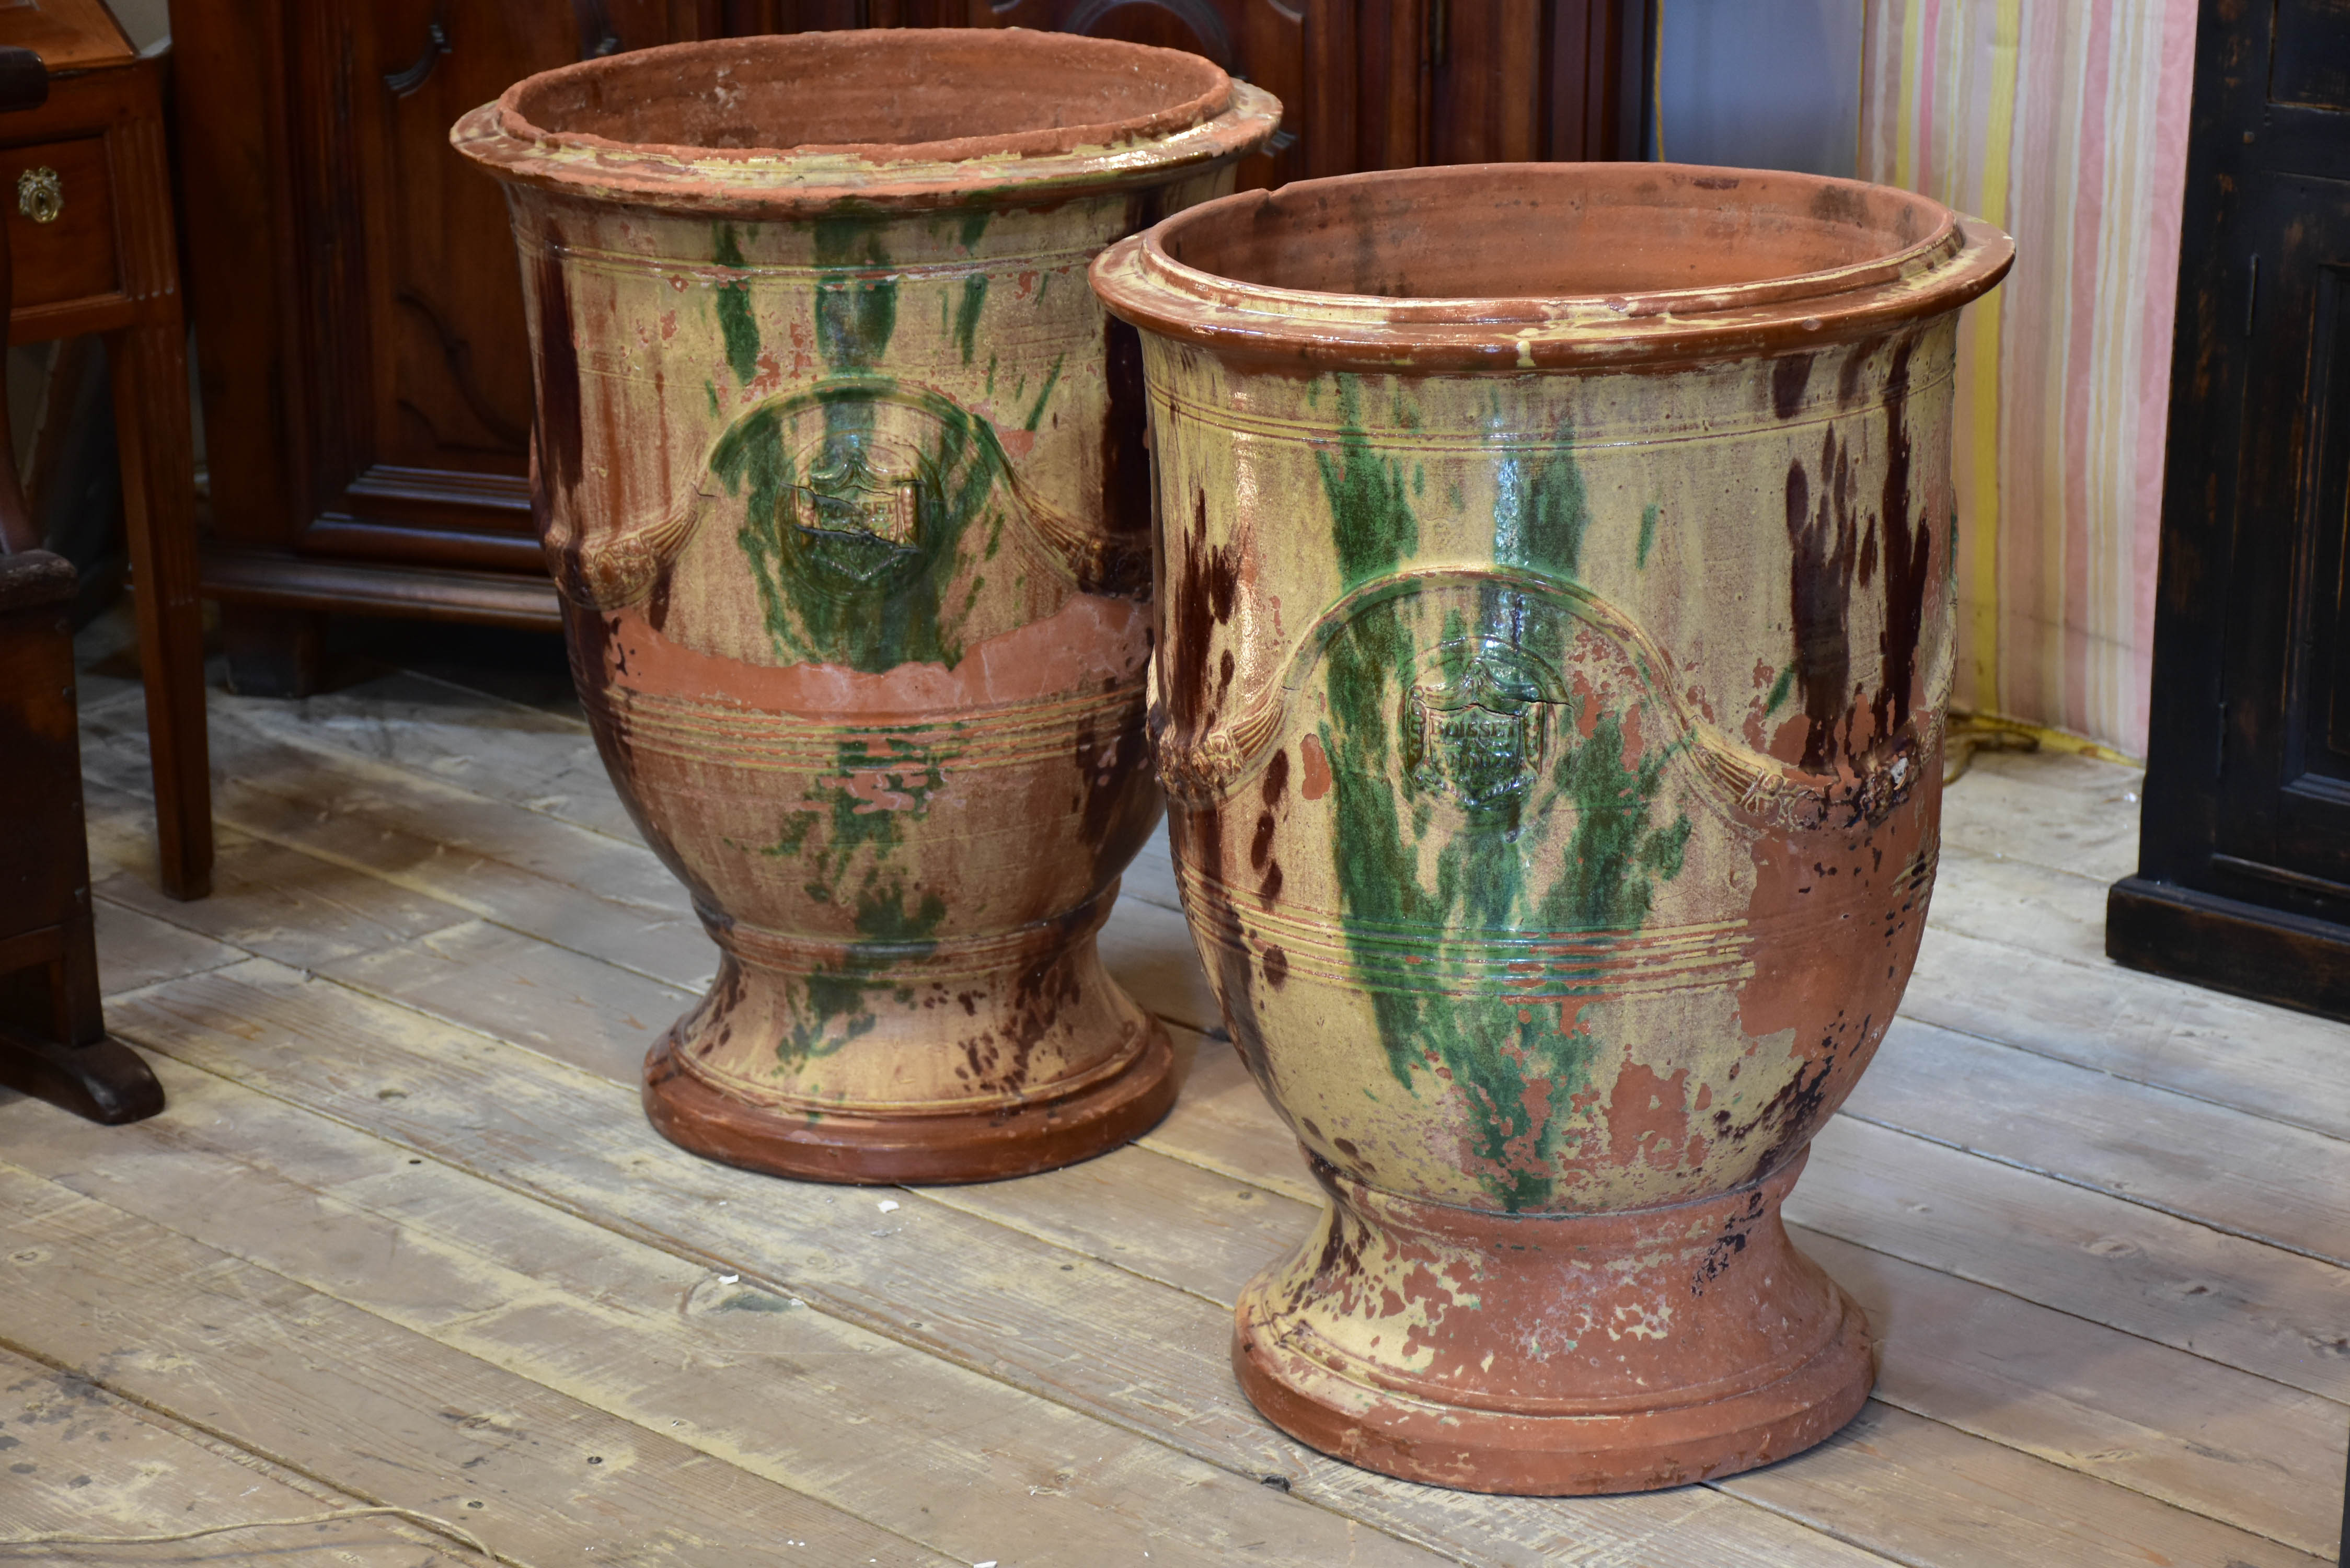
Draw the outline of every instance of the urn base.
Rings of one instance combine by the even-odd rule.
[[[1036,946],[1001,939],[983,944],[929,944],[864,973],[869,1010],[812,1049],[792,1053],[797,1070],[780,1067],[782,1044],[809,1029],[809,971],[782,969],[747,956],[759,949],[738,926],[720,937],[727,954],[712,992],[656,1043],[644,1063],[642,1102],[655,1128],[672,1142],[704,1158],[772,1175],[847,1184],[961,1183],[1022,1176],[1080,1161],[1139,1137],[1172,1108],[1178,1087],[1169,1034],[1106,974],[1091,932],[1107,909],[1107,897],[1085,915],[1075,940]]]
[[[1676,1487],[1772,1463],[1823,1441],[1859,1412],[1874,1380],[1865,1317],[1859,1306],[1788,1241],[1778,1210],[1803,1163],[1801,1155],[1773,1176],[1720,1197],[1659,1210],[1582,1215],[1497,1213],[1410,1202],[1318,1168],[1335,1200],[1320,1231],[1289,1260],[1253,1280],[1238,1303],[1232,1357],[1243,1387],[1260,1411],[1288,1434],[1350,1463],[1409,1480],[1498,1494],[1579,1495]]]

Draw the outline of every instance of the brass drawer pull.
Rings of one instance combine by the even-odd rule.
[[[26,169],[17,181],[17,209],[21,214],[37,223],[51,223],[61,214],[64,201],[61,177],[55,169],[44,166]]]

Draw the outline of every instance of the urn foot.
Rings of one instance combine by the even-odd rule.
[[[1410,1480],[1486,1492],[1565,1496],[1681,1486],[1773,1462],[1825,1439],[1860,1410],[1874,1379],[1863,1311],[1787,1240],[1779,1206],[1803,1164],[1801,1156],[1772,1176],[1719,1197],[1665,1209],[1586,1215],[1510,1214],[1449,1208],[1399,1199],[1318,1168],[1335,1202],[1321,1229],[1293,1258],[1251,1281],[1237,1307],[1233,1360],[1243,1387],[1262,1413],[1290,1435],[1348,1462]]]
[[[1092,934],[1109,904],[1107,897],[1076,917],[1077,931],[911,945],[898,952],[859,951],[852,985],[837,950],[807,949],[737,927],[713,927],[726,955],[711,993],[657,1042],[645,1061],[642,1098],[651,1124],[668,1139],[703,1157],[768,1174],[849,1184],[960,1183],[1025,1175],[1086,1159],[1141,1136],[1172,1107],[1178,1087],[1170,1037],[1102,970]]]

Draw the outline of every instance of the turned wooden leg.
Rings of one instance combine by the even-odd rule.
[[[92,910],[84,862],[69,910],[56,931],[63,940],[57,956],[0,984],[0,1084],[104,1125],[119,1125],[151,1116],[164,1108],[164,1093],[145,1061],[106,1032],[100,1002]]]
[[[106,1033],[100,1002],[83,812],[68,613],[76,583],[70,564],[45,551],[0,553],[0,1084],[104,1123],[135,1120],[162,1108],[162,1091],[142,1061]],[[6,440],[5,418],[0,418],[0,445]]]
[[[183,330],[175,313],[170,321],[127,329],[109,337],[129,553],[132,568],[148,719],[163,889],[173,898],[191,900],[208,894],[213,856],[201,614],[193,503],[193,466]]]

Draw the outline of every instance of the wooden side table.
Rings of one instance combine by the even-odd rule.
[[[209,891],[213,850],[184,315],[180,287],[164,115],[165,58],[161,49],[138,54],[99,0],[39,0],[0,8],[0,45],[35,48],[52,72],[47,103],[0,120],[0,202],[16,265],[8,339],[19,344],[87,334],[102,334],[109,355],[153,772],[162,888],[174,898],[196,898]]]

